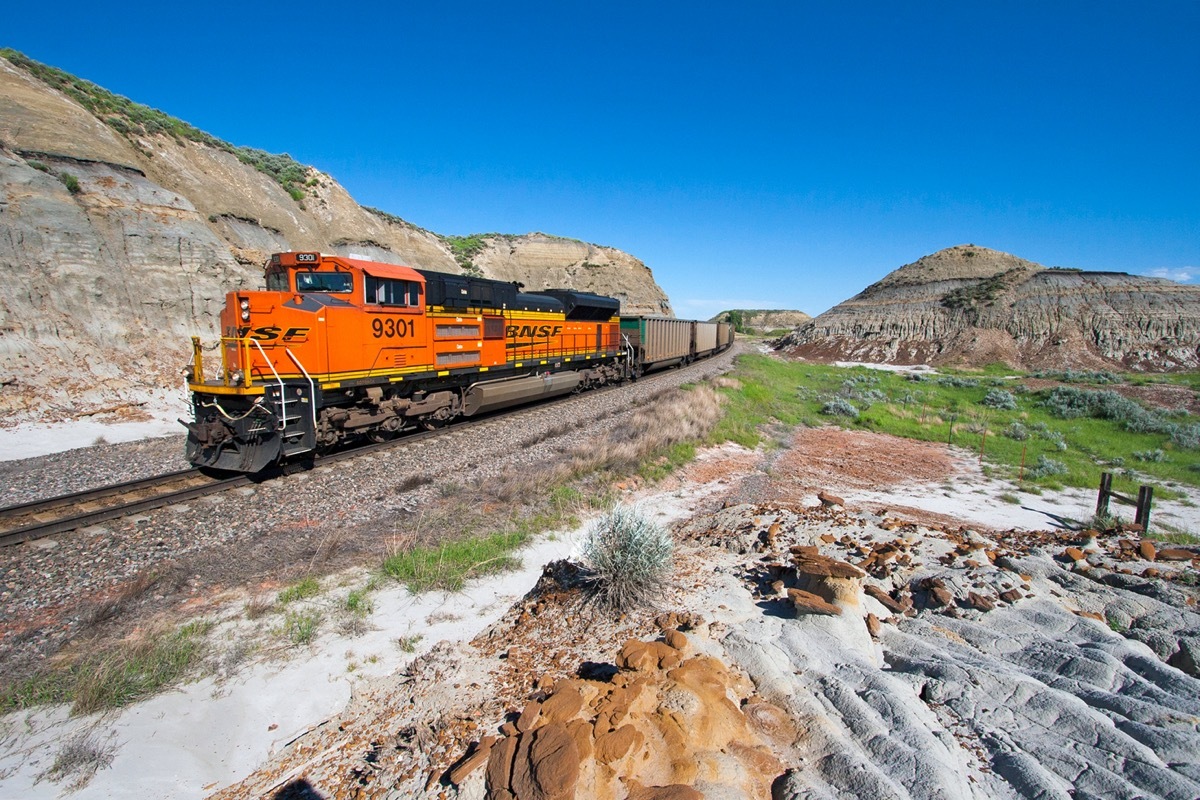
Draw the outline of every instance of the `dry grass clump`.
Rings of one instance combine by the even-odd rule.
[[[56,782],[71,778],[71,783],[66,787],[67,792],[77,791],[87,785],[96,772],[110,766],[115,756],[116,746],[110,741],[102,742],[93,730],[87,730],[76,734],[64,741],[51,766],[38,776],[38,780],[47,779]]]
[[[605,441],[580,445],[572,450],[572,464],[577,475],[600,467],[622,472],[635,470],[652,455],[704,440],[720,420],[722,397],[711,385],[701,384],[687,390],[675,389],[666,392],[655,402],[642,407],[632,415],[630,420],[613,431]]]
[[[590,580],[592,599],[609,611],[619,611],[649,605],[662,594],[671,571],[673,544],[670,534],[637,508],[616,504],[592,525],[582,545],[582,557],[591,574]]]

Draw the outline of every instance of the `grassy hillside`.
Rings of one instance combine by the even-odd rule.
[[[712,436],[754,446],[761,440],[760,426],[774,420],[790,426],[834,424],[928,441],[947,442],[982,454],[983,464],[993,475],[1019,482],[1023,489],[1074,487],[1095,489],[1102,470],[1115,473],[1114,489],[1134,495],[1139,484],[1154,483],[1157,496],[1182,498],[1200,484],[1200,418],[1183,410],[1156,409],[1119,394],[1117,390],[1149,379],[1101,373],[1046,373],[1041,376],[1058,384],[1035,390],[1025,385],[1028,377],[1000,367],[977,372],[906,376],[875,370],[790,363],[749,354],[739,358],[738,387],[723,389],[730,399],[725,417]],[[1200,375],[1192,373],[1161,379],[1197,391]]]

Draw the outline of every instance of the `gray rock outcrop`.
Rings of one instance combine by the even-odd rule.
[[[1045,267],[1005,253],[969,244],[945,249],[899,269],[780,340],[779,347],[798,357],[908,364],[981,365],[998,362],[1019,368],[1078,368],[1148,370],[1194,369],[1200,365],[1200,287],[1118,272],[1095,272]]]

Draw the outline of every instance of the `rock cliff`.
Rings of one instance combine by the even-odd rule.
[[[284,157],[227,144],[182,122],[8,50],[0,52],[0,270],[0,408],[6,420],[73,414],[96,404],[132,399],[151,388],[181,386],[180,369],[188,360],[190,335],[213,336],[226,291],[261,284],[263,263],[270,253],[290,249],[312,249],[449,272],[465,272],[525,283],[530,289],[565,286],[616,296],[630,313],[671,314],[669,302],[644,263],[619,250],[541,234],[442,237],[387,213],[360,206],[333,177]]]
[[[738,309],[724,311],[713,317],[711,321],[728,321],[733,320],[737,325],[740,321],[739,329],[755,333],[765,333],[799,327],[812,319],[810,315],[801,311],[793,310]]]
[[[1200,368],[1200,287],[1117,272],[1091,272],[1062,268],[1048,268],[1012,255],[970,244],[944,249],[901,268],[780,340],[778,346],[797,357],[909,364],[925,363],[975,366],[999,362],[1018,368],[1108,368],[1155,371]]]

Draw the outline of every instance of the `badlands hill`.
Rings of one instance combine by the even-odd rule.
[[[901,364],[929,363],[978,366],[999,362],[1018,368],[1109,368],[1153,371],[1200,368],[1200,287],[1118,272],[1087,272],[1074,269],[1048,268],[1012,255],[969,244],[947,248],[898,269],[850,299],[808,322],[778,342],[780,348],[800,358],[886,362]]]
[[[180,386],[180,368],[189,360],[189,336],[212,337],[227,290],[261,286],[263,265],[269,253],[291,249],[311,249],[448,272],[463,272],[522,282],[532,289],[564,286],[616,296],[631,313],[671,314],[668,300],[643,262],[617,249],[543,234],[446,237],[427,231],[388,213],[360,206],[333,177],[284,157],[228,144],[185,123],[11,51],[0,51],[0,274],[0,410],[10,421],[46,408],[63,415],[141,395],[146,388]]]
[[[740,331],[763,333],[799,327],[810,320],[811,316],[801,311],[793,310],[749,309],[735,309],[724,311],[713,317],[711,321],[726,321],[733,320]]]

